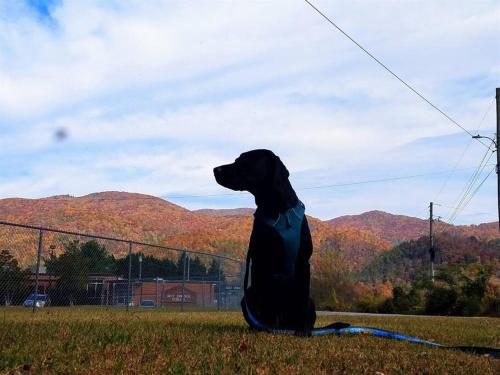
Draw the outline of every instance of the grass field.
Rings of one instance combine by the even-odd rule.
[[[393,374],[500,374],[500,360],[402,342],[370,337],[322,337],[304,338],[249,332],[239,312],[167,312],[155,310],[139,311],[105,310],[85,308],[63,309],[52,308],[38,311],[34,316],[29,309],[0,308],[0,374],[42,373],[143,374],[234,374],[329,374],[334,373]],[[485,318],[373,317],[320,317],[317,326],[341,319],[357,325],[365,325],[394,330],[447,344],[466,344],[500,346],[500,320]]]

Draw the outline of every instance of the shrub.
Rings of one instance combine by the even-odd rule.
[[[311,290],[311,296],[315,302],[318,309],[339,310],[350,310],[354,292],[354,286],[351,273],[348,264],[339,252],[326,250],[318,254],[312,259]]]
[[[433,286],[427,294],[425,306],[425,313],[432,315],[452,315],[455,311],[455,305],[457,301],[458,296],[457,292],[453,289],[445,286]]]
[[[385,305],[390,301],[392,307],[392,299],[388,299],[381,295],[365,295],[359,297],[355,303],[355,310],[359,312],[374,313],[382,313],[382,312],[386,313],[389,308]]]
[[[394,313],[407,314],[415,314],[419,312],[419,308],[421,304],[421,299],[420,294],[417,289],[412,287],[407,293],[404,288],[400,286],[393,287],[393,292],[392,305]]]

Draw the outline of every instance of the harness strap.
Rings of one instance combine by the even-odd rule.
[[[305,205],[300,201],[298,201],[297,205],[279,214],[277,219],[269,217],[262,213],[259,207],[254,214],[256,220],[258,220],[276,231],[280,237],[282,241],[284,249],[284,261],[282,273],[274,277],[285,278],[292,278],[295,273],[295,265],[300,248],[302,223],[305,216]]]

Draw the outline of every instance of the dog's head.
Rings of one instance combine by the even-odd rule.
[[[285,166],[281,161],[279,157],[269,150],[260,149],[246,152],[242,154],[236,159],[234,163],[220,166],[214,168],[214,175],[217,182],[221,185],[232,190],[243,191],[248,191],[255,195],[258,192],[262,192],[271,190],[280,191],[289,184],[288,181],[289,173]]]

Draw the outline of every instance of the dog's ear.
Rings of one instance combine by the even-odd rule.
[[[273,165],[271,171],[272,171],[271,178],[271,183],[274,188],[279,191],[282,191],[284,184],[287,180],[289,176],[289,172],[278,156],[274,155],[272,163]]]

